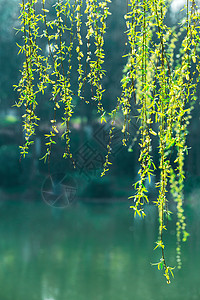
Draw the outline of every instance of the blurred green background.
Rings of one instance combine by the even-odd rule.
[[[167,286],[162,274],[149,264],[159,259],[159,253],[153,250],[157,236],[157,212],[151,205],[146,208],[147,216],[144,220],[134,219],[127,199],[133,192],[132,184],[137,180],[139,166],[137,160],[138,156],[137,137],[137,123],[133,120],[131,124],[132,135],[130,141],[133,151],[121,146],[122,135],[121,130],[122,118],[118,117],[111,161],[113,165],[105,177],[100,177],[104,160],[110,127],[109,119],[107,125],[101,124],[97,118],[95,108],[91,103],[87,106],[75,99],[76,107],[71,126],[71,139],[72,151],[78,163],[74,171],[70,161],[63,159],[64,143],[59,139],[53,150],[49,166],[39,159],[45,154],[44,135],[50,128],[49,120],[54,112],[49,101],[50,93],[38,99],[39,104],[37,112],[41,119],[34,145],[26,158],[20,161],[19,147],[23,142],[22,119],[23,110],[13,106],[19,97],[13,87],[20,79],[20,70],[24,59],[23,55],[17,55],[19,49],[15,43],[22,44],[22,37],[20,33],[16,34],[16,28],[20,28],[19,13],[19,0],[0,0],[0,121],[0,286],[0,300],[16,300],[35,299],[39,300],[124,299],[152,300],[161,299],[200,299],[199,277],[200,253],[199,217],[200,211],[199,199],[200,189],[200,165],[199,102],[195,103],[187,141],[190,148],[185,165],[186,178],[185,185],[185,207],[189,233],[189,242],[183,246],[183,267],[181,271],[175,270],[175,279],[171,285]],[[105,88],[104,101],[105,108],[109,111],[115,106],[117,97],[121,95],[120,82],[126,59],[121,57],[126,53],[125,23],[123,16],[126,12],[126,6],[122,0],[113,0],[110,6],[111,15],[108,20],[108,31],[105,37],[105,68],[108,74],[102,82]],[[173,214],[166,237],[168,265],[176,265],[175,257],[176,239],[175,226],[176,218]],[[184,5],[174,0],[167,16],[167,22],[172,25],[179,21],[182,17],[178,10]],[[153,184],[157,179],[157,173],[149,188],[151,202],[156,198],[156,191]],[[175,214],[176,208],[170,199],[170,208]],[[64,193],[58,202],[56,197],[60,194],[60,187]],[[154,153],[155,161],[158,166],[158,153]],[[86,89],[86,98],[90,94]],[[50,5],[55,1],[47,1]]]

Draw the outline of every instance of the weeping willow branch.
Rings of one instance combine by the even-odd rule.
[[[44,95],[45,91],[51,92],[52,115],[50,122],[50,132],[45,134],[46,142],[46,152],[42,158],[48,161],[59,136],[65,140],[64,158],[69,158],[75,166],[71,148],[71,120],[75,112],[75,103],[83,102],[84,106],[90,102],[94,104],[101,119],[101,123],[106,122],[107,116],[111,117],[111,126],[107,148],[107,153],[103,167],[102,176],[108,172],[111,164],[112,143],[115,132],[117,114],[123,114],[122,135],[122,145],[129,146],[131,134],[130,123],[132,117],[137,118],[140,153],[138,159],[140,166],[138,173],[138,181],[133,184],[134,190],[133,195],[129,197],[133,202],[130,206],[135,216],[145,217],[145,204],[151,202],[146,184],[151,182],[156,170],[160,177],[156,185],[158,196],[152,201],[158,210],[159,227],[155,250],[159,248],[161,257],[158,263],[154,264],[164,273],[167,283],[170,283],[174,268],[167,265],[167,260],[165,238],[169,216],[169,188],[177,207],[176,235],[177,239],[177,265],[181,269],[181,241],[185,241],[189,235],[186,230],[186,218],[184,214],[184,180],[185,176],[184,163],[187,147],[186,139],[192,110],[197,97],[197,89],[199,81],[200,64],[199,49],[200,44],[199,31],[200,17],[198,7],[194,0],[188,0],[185,9],[185,17],[180,24],[170,27],[166,22],[166,16],[170,3],[165,0],[128,0],[124,2],[127,12],[124,17],[126,26],[127,50],[125,56],[127,61],[124,67],[121,82],[121,95],[117,98],[114,109],[109,113],[105,111],[103,101],[104,96],[103,79],[106,75],[104,68],[104,61],[106,53],[104,50],[105,36],[107,29],[107,20],[110,14],[109,6],[112,0],[58,0],[51,9],[55,11],[53,15],[49,13],[48,4],[43,0],[41,7],[37,0],[22,0],[20,14],[21,26],[20,30],[23,35],[23,46],[18,45],[24,56],[24,61],[21,72],[21,79],[15,87],[19,93],[19,99],[16,106],[23,109],[22,117],[25,142],[21,147],[21,156],[25,157],[34,141],[39,119],[36,115],[37,108],[40,104],[38,98]],[[87,84],[91,92],[91,99],[85,98],[84,93]],[[159,152],[159,164],[155,164],[154,152]],[[181,41],[181,46],[177,55],[177,43]],[[46,45],[45,49],[41,48],[42,43]],[[74,54],[78,60],[73,59]],[[158,147],[153,146],[157,143]]]

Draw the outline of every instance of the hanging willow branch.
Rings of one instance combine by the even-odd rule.
[[[168,208],[168,190],[169,188],[177,206],[177,265],[181,269],[181,241],[186,241],[188,234],[186,230],[186,225],[184,213],[184,161],[187,150],[186,137],[188,133],[187,129],[195,100],[200,68],[199,63],[199,23],[200,19],[199,10],[194,0],[188,0],[185,9],[185,17],[181,23],[171,28],[166,23],[166,16],[170,3],[165,0],[130,0],[125,3],[127,10],[125,16],[127,43],[128,50],[125,55],[127,62],[124,68],[121,83],[121,94],[117,99],[115,108],[109,114],[111,118],[111,127],[102,177],[109,170],[113,136],[115,135],[115,122],[117,114],[121,112],[124,118],[122,129],[122,145],[127,146],[131,135],[130,128],[131,116],[136,117],[139,125],[139,143],[140,153],[138,160],[140,164],[139,179],[134,185],[134,194],[130,197],[133,201],[130,207],[134,210],[134,215],[145,217],[144,203],[149,203],[148,191],[146,187],[146,181],[150,183],[156,168],[159,172],[160,178],[156,185],[158,192],[157,198],[153,201],[158,210],[159,223],[158,236],[155,249],[160,249],[161,257],[159,262],[154,264],[160,269],[164,270],[164,275],[168,284],[173,273],[173,267],[168,266],[165,251],[167,246],[164,241],[170,212]],[[106,21],[110,14],[109,9],[110,0],[58,0],[53,6],[55,18],[51,17],[44,0],[41,7],[37,0],[22,0],[20,16],[22,33],[24,42],[22,46],[18,45],[25,58],[19,83],[16,88],[19,93],[18,107],[23,107],[24,111],[22,117],[25,142],[21,149],[21,155],[25,157],[30,147],[34,142],[35,129],[38,124],[39,119],[36,114],[38,104],[38,94],[44,94],[47,89],[51,92],[50,101],[53,105],[52,117],[50,121],[50,132],[45,134],[46,141],[46,152],[43,159],[49,159],[59,133],[58,116],[62,110],[62,137],[65,141],[64,158],[70,158],[75,166],[70,145],[70,125],[75,109],[75,98],[87,105],[90,101],[84,97],[85,85],[89,85],[91,92],[91,102],[96,103],[97,112],[101,115],[101,122],[106,122],[106,113],[103,103],[104,90],[103,85],[103,79],[106,75],[104,68],[104,59],[106,54],[104,50],[104,40],[107,28]],[[159,153],[160,161],[157,167],[154,160],[153,150]],[[176,43],[181,40],[179,54],[175,56]],[[47,46],[47,51],[41,48],[41,39]],[[72,86],[72,78],[76,77],[77,87]],[[75,52],[77,60],[75,66],[72,58]],[[154,139],[158,141],[158,148],[154,149]],[[137,115],[133,115],[133,110],[137,110]]]

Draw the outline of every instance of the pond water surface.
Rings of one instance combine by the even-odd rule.
[[[153,250],[157,236],[156,210],[150,206],[147,211],[147,217],[143,220],[138,219],[134,220],[128,203],[119,203],[108,205],[75,203],[75,205],[62,210],[53,209],[44,203],[26,203],[17,201],[11,203],[5,202],[1,203],[0,212],[0,300],[7,300],[121,300],[128,299],[147,300],[160,300],[164,299],[179,300],[187,300],[200,299],[200,219],[193,209],[187,211],[190,236],[188,242],[183,245],[182,256],[183,266],[181,271],[175,270],[175,277],[171,284],[167,285],[161,271],[158,270],[150,264],[159,260],[160,256],[159,250]],[[172,266],[176,265],[175,255],[176,239],[174,227],[174,221],[169,225],[168,234],[165,239],[168,264]]]

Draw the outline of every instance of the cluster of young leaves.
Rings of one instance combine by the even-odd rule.
[[[169,268],[166,263],[164,253],[163,230],[167,228],[164,223],[164,215],[167,210],[167,202],[166,197],[169,168],[169,161],[165,155],[166,143],[166,112],[168,104],[166,100],[167,96],[167,87],[169,84],[168,71],[168,62],[165,51],[165,44],[169,34],[169,30],[164,23],[164,18],[166,11],[166,6],[164,1],[140,1],[130,0],[130,10],[125,17],[127,28],[128,41],[130,45],[130,51],[128,55],[128,61],[124,71],[125,73],[122,82],[122,94],[121,101],[123,114],[125,115],[125,124],[122,132],[126,130],[126,115],[130,114],[131,108],[130,101],[134,96],[135,104],[138,108],[138,121],[140,124],[140,155],[138,160],[140,163],[140,169],[138,173],[140,178],[134,185],[135,195],[128,198],[133,199],[134,204],[130,206],[134,211],[134,215],[145,216],[144,208],[144,204],[149,202],[148,195],[148,191],[145,185],[146,181],[151,182],[151,178],[154,174],[155,166],[151,153],[152,147],[152,136],[158,136],[159,142],[160,166],[160,182],[156,184],[160,194],[154,203],[158,207],[160,227],[159,228],[159,240],[156,246],[161,248],[162,256],[162,260],[167,280],[169,283]],[[155,127],[158,132],[155,132]]]
[[[128,41],[130,45],[130,51],[128,55],[128,61],[125,67],[124,74],[122,81],[122,95],[121,99],[122,109],[125,119],[124,126],[122,130],[124,133],[126,129],[126,123],[130,122],[126,117],[130,115],[131,107],[130,103],[132,98],[134,97],[134,103],[138,109],[138,121],[140,125],[139,132],[140,130],[140,140],[139,144],[140,148],[140,156],[138,160],[140,163],[140,168],[139,172],[140,179],[135,183],[134,187],[136,191],[135,195],[133,196],[135,204],[130,207],[134,210],[135,214],[145,216],[143,208],[144,203],[149,202],[145,185],[145,181],[147,180],[151,181],[151,177],[155,168],[150,152],[151,152],[151,135],[156,135],[152,128],[152,117],[154,110],[155,102],[152,96],[154,89],[154,70],[152,67],[152,55],[149,50],[153,32],[151,24],[152,20],[152,17],[149,13],[149,3],[146,1],[140,2],[132,0],[130,4],[130,11],[125,16],[127,29]],[[124,138],[123,143],[125,143]]]
[[[105,74],[105,70],[103,69],[104,57],[105,56],[103,47],[104,45],[104,35],[106,31],[106,19],[110,14],[108,5],[112,0],[97,1],[99,0],[86,0],[86,8],[85,12],[87,15],[87,37],[86,35],[87,43],[87,62],[89,62],[90,70],[87,76],[91,85],[92,92],[93,94],[92,99],[98,102],[98,112],[103,116],[105,112],[102,103],[103,92],[104,92],[101,81]],[[94,56],[95,54],[94,60],[91,58],[92,54],[90,50],[91,42],[93,38],[95,47]]]
[[[159,262],[158,263],[154,263],[151,265],[156,266],[157,266],[158,270],[163,270],[164,268],[164,275],[166,279],[168,285],[169,284],[171,283],[170,279],[171,275],[174,279],[174,272],[173,274],[174,267],[169,267],[169,266],[165,268],[165,263],[163,259],[161,258]]]
[[[83,43],[81,35],[81,27],[82,21],[81,17],[82,17],[81,13],[81,9],[83,5],[83,1],[81,0],[79,0],[77,4],[75,20],[76,20],[77,34],[78,45],[76,48],[78,64],[78,70],[77,70],[79,75],[78,80],[79,84],[78,91],[78,96],[84,99],[84,97],[81,97],[81,91],[83,87],[83,77],[84,73],[82,63],[81,64],[82,59],[84,56],[83,51],[82,53],[81,48],[83,44]]]
[[[22,0],[20,17],[21,21],[21,27],[19,30],[23,32],[24,45],[20,47],[20,52],[25,53],[25,60],[22,72],[22,77],[16,88],[20,94],[17,106],[25,106],[26,113],[23,115],[24,121],[25,143],[21,148],[21,153],[24,157],[28,152],[29,146],[34,142],[35,128],[39,119],[35,114],[38,99],[37,95],[38,91],[44,94],[46,88],[51,91],[52,96],[50,100],[53,102],[53,115],[50,121],[51,131],[45,135],[46,141],[46,152],[43,158],[45,161],[49,159],[52,151],[52,147],[56,142],[57,135],[64,131],[60,137],[66,141],[65,151],[63,157],[69,157],[75,166],[70,147],[70,121],[74,112],[74,97],[78,97],[80,100],[84,100],[83,93],[84,85],[88,82],[92,88],[92,99],[99,101],[97,106],[103,121],[105,113],[102,104],[103,89],[101,81],[105,72],[102,67],[104,60],[104,35],[106,31],[106,20],[109,14],[108,4],[112,1],[108,0],[103,1],[93,0],[86,1],[86,7],[84,11],[82,0],[59,0],[53,5],[55,17],[49,17],[49,4],[42,0],[42,6],[35,0]],[[78,90],[72,92],[71,75],[73,67],[72,62],[72,57],[73,49],[76,50],[78,63],[77,76]],[[86,40],[82,40],[81,32],[82,20],[85,14],[87,20],[86,25],[87,34]],[[57,109],[64,109],[62,120],[60,126],[57,118]],[[84,57],[83,48],[83,42],[87,43],[87,52],[85,56],[86,69],[83,69],[83,61]],[[93,56],[89,50],[91,43],[96,50]],[[48,46],[43,50],[38,46],[45,43]],[[87,69],[88,62],[90,70]],[[73,70],[74,77],[75,70]]]
[[[196,90],[199,79],[199,68],[196,62],[199,61],[198,47],[199,43],[199,38],[198,34],[199,28],[199,16],[198,9],[194,1],[187,1],[186,16],[183,26],[183,30],[185,30],[186,34],[182,42],[182,46],[180,50],[179,59],[180,63],[176,69],[176,73],[174,77],[174,90],[176,95],[178,92],[178,109],[175,122],[173,124],[175,134],[174,143],[177,153],[177,157],[175,161],[177,167],[173,170],[170,171],[170,178],[171,192],[177,205],[177,220],[176,224],[177,228],[176,232],[177,236],[177,260],[178,268],[181,269],[181,240],[186,241],[189,234],[186,230],[186,226],[183,205],[184,195],[183,191],[185,174],[184,169],[184,161],[185,155],[188,152],[186,142],[186,137],[188,133],[187,126],[189,125],[189,121],[191,117],[191,111],[193,108],[193,104],[196,99]]]
[[[36,42],[36,40],[38,33],[38,29],[37,25],[39,17],[35,12],[35,6],[36,0],[27,3],[23,0],[21,4],[21,13],[19,17],[21,21],[21,31],[23,35],[24,39],[24,45],[22,46],[18,45],[20,49],[19,53],[21,52],[25,54],[25,59],[21,73],[22,73],[22,76],[18,86],[15,87],[19,93],[19,101],[16,103],[16,107],[25,106],[25,114],[21,117],[24,119],[23,123],[23,127],[25,138],[25,142],[23,146],[20,146],[21,150],[21,155],[25,157],[28,152],[29,147],[33,142],[33,137],[35,133],[35,128],[38,124],[39,119],[36,115],[35,112],[37,105],[36,97],[37,93],[41,91],[43,92],[46,87],[44,78],[46,74],[44,75],[45,71],[43,67],[40,62],[42,58],[38,53],[40,50]],[[34,70],[35,72],[36,70],[39,75],[40,84],[36,86]]]
[[[178,25],[179,33],[176,27],[172,28],[166,25],[165,20],[168,7],[167,0],[137,1],[131,0],[129,6],[130,10],[125,17],[127,26],[127,32],[130,49],[122,83],[121,109],[125,117],[125,122],[122,131],[126,130],[127,118],[131,111],[131,101],[132,99],[138,108],[138,120],[140,124],[140,155],[139,159],[140,165],[139,175],[140,179],[134,184],[135,194],[129,198],[135,202],[130,206],[134,211],[134,215],[145,216],[144,204],[149,202],[147,189],[145,185],[146,181],[151,181],[155,168],[151,153],[152,143],[151,139],[154,134],[159,142],[160,165],[158,167],[160,171],[160,180],[156,184],[158,191],[158,196],[154,203],[158,208],[159,222],[159,236],[156,248],[161,248],[161,261],[168,284],[171,267],[167,266],[165,257],[163,236],[166,229],[166,221],[171,213],[168,209],[168,203],[167,199],[169,180],[172,186],[171,191],[177,206],[177,258],[178,268],[181,267],[180,249],[181,235],[184,242],[187,238],[186,226],[183,205],[184,158],[187,151],[186,141],[187,131],[191,112],[195,99],[199,68],[196,62],[199,58],[197,52],[199,40],[198,34],[199,26],[199,14],[195,2],[187,0],[185,21]],[[183,35],[179,58],[179,62],[174,63],[175,52],[176,47],[175,43],[180,39]]]

